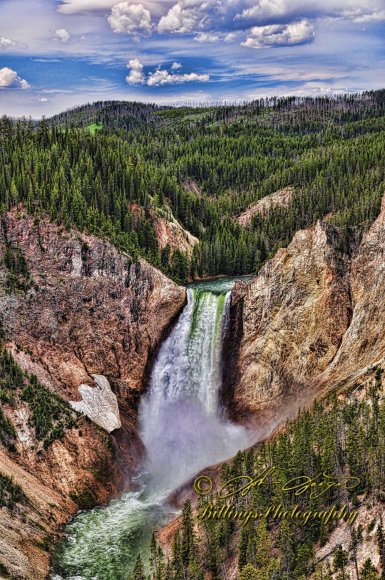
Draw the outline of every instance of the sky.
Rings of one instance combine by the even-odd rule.
[[[246,101],[267,96],[292,95],[313,95],[359,91],[385,88],[385,0],[71,0],[0,0],[0,114],[38,118],[51,115],[78,105],[99,100],[132,100],[172,105]]]

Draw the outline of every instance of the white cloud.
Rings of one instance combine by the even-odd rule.
[[[234,33],[227,33],[224,38],[225,42],[233,42],[236,38],[236,34]]]
[[[250,31],[250,35],[241,45],[255,49],[283,46],[293,46],[311,42],[315,35],[313,27],[308,20],[305,19],[291,24],[281,24],[253,27]]]
[[[0,49],[6,49],[13,48],[17,46],[17,43],[10,39],[6,37],[2,36],[0,36]]]
[[[113,8],[118,2],[118,0],[62,0],[62,3],[58,6],[58,11],[64,14],[73,14],[87,12],[104,12]],[[168,10],[175,2],[175,0],[142,0],[140,3],[152,14],[160,17],[165,14]],[[136,4],[135,0],[131,0],[130,4]]]
[[[216,32],[230,33],[236,30],[246,30],[253,26],[262,26],[283,24],[288,25],[304,19],[312,20],[323,17],[344,18],[359,23],[385,19],[385,0],[314,0],[307,2],[303,0],[178,0],[160,20],[158,24],[158,32],[163,33],[195,34],[202,33],[212,34]],[[203,36],[198,36],[197,40],[205,41]]]
[[[130,60],[127,66],[130,70],[129,74],[126,78],[126,83],[134,85],[141,84],[145,84],[145,78],[143,72],[143,64],[139,59],[135,58]]]
[[[55,38],[59,40],[64,43],[66,43],[70,38],[71,37],[67,30],[63,28],[62,28],[55,30]]]
[[[237,22],[245,20],[251,23],[271,23],[279,21],[282,18],[291,19],[301,12],[301,4],[302,6],[302,12],[304,8],[304,3],[299,0],[291,0],[291,3],[287,0],[260,0],[247,7],[247,2],[243,2],[243,8],[234,17]],[[312,1],[312,9],[315,10],[317,2]],[[238,8],[242,8],[241,4]]]
[[[126,0],[115,5],[112,9],[111,14],[108,18],[109,23],[113,31],[117,33],[126,33],[137,37],[139,34],[148,33],[152,30],[152,21],[150,11],[143,6],[143,4],[133,4],[128,0]]]
[[[367,23],[377,21],[384,21],[385,19],[385,10],[381,10],[381,11],[364,14],[361,14],[352,18],[353,22],[358,23]]]
[[[186,74],[173,74],[163,69],[157,69],[154,73],[150,73],[147,79],[146,85],[151,86],[174,85],[189,82],[205,82],[209,81],[209,75],[205,74],[190,73]]]
[[[143,63],[138,59],[136,58],[129,61],[128,66],[130,72],[126,79],[127,84],[135,85],[144,84],[150,87],[168,85],[174,85],[189,82],[206,82],[210,80],[209,74],[200,74],[194,73],[180,74],[174,73],[164,69],[158,68],[153,72],[150,72],[146,77],[143,71]],[[181,68],[181,64],[175,62],[170,69],[177,70]]]
[[[0,69],[0,89],[9,88],[14,88],[27,89],[31,87],[28,82],[20,77],[17,72],[7,67],[3,67],[5,68]]]
[[[209,12],[211,1],[205,3],[199,2],[189,2],[189,4],[182,0],[174,5],[167,14],[160,19],[158,26],[158,31],[161,33],[173,32],[180,33],[189,33],[200,28],[200,22]]]
[[[235,16],[235,21],[244,21],[250,24],[272,24],[292,21],[301,18],[307,18],[311,19],[322,18],[342,19],[350,20],[355,23],[360,23],[381,20],[385,20],[385,0],[316,0],[306,3],[301,0],[259,0],[255,2],[249,2],[250,6],[244,6],[249,3],[245,1],[238,3],[244,5],[243,9],[238,12]]]
[[[62,0],[62,4],[58,6],[58,11],[64,14],[71,14],[90,11],[101,10],[107,10],[111,8],[116,4],[116,0]]]
[[[27,48],[27,45],[21,42],[15,41],[8,37],[2,36],[0,34],[0,51],[3,50],[19,49],[23,49]]]
[[[199,33],[194,39],[194,41],[201,43],[213,43],[219,41],[220,39],[219,35],[215,34],[207,33]]]

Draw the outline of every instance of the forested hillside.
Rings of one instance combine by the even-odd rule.
[[[163,108],[135,103],[98,103],[73,110],[38,124],[24,120],[17,122],[3,117],[0,123],[0,203],[2,212],[21,202],[31,211],[47,213],[58,222],[109,238],[119,247],[134,255],[139,253],[179,281],[195,276],[254,273],[277,248],[288,243],[296,231],[326,217],[334,223],[347,228],[352,226],[367,227],[378,213],[381,196],[385,188],[385,90],[366,94],[312,99],[291,98],[262,100],[239,106],[196,108]],[[182,252],[159,248],[153,225],[153,215],[169,216],[171,212],[184,228],[199,239],[191,260]],[[261,198],[287,187],[293,188],[294,194],[288,208],[276,206],[263,215],[256,213],[247,228],[238,223],[236,217]],[[97,123],[98,131],[88,129]],[[144,211],[133,211],[138,204]]]
[[[186,502],[170,549],[166,555],[154,537],[151,558],[151,578],[155,580],[219,578],[237,578],[241,580],[306,580],[341,580],[353,578],[364,580],[379,580],[385,577],[385,544],[383,522],[371,508],[379,503],[379,513],[383,512],[384,492],[384,477],[385,409],[382,384],[383,368],[372,367],[365,381],[353,384],[341,395],[333,393],[287,424],[285,429],[272,438],[247,451],[238,453],[231,463],[222,465],[219,479],[211,494],[199,496],[196,510],[192,509],[190,501]],[[328,537],[339,528],[345,530],[340,534],[345,546],[328,544]],[[139,557],[132,580],[146,580]],[[364,556],[364,544],[370,547],[370,557]],[[373,562],[380,565],[381,574]]]

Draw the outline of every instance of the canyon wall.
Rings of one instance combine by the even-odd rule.
[[[357,230],[345,235],[340,229],[325,222],[318,222],[314,227],[297,232],[288,248],[279,250],[273,259],[266,263],[257,276],[248,283],[238,282],[232,294],[231,323],[227,344],[229,365],[224,369],[224,399],[232,405],[231,416],[256,421],[263,417],[279,422],[285,416],[292,416],[300,406],[305,406],[320,393],[351,381],[365,373],[368,367],[383,362],[385,352],[385,204],[383,200],[381,214],[360,241]],[[236,350],[231,351],[230,344],[237,344]]]
[[[33,219],[19,207],[2,218],[0,234],[0,308],[3,345],[27,376],[34,374],[43,386],[66,401],[78,402],[78,408],[82,408],[80,389],[96,407],[101,400],[100,409],[93,409],[96,417],[114,410],[114,416],[100,417],[99,426],[84,416],[75,414],[74,424],[66,429],[64,435],[44,444],[37,437],[31,421],[31,409],[21,396],[2,403],[3,415],[15,431],[15,445],[8,449],[0,444],[0,476],[10,477],[21,489],[24,500],[11,512],[5,507],[0,510],[0,575],[32,580],[46,577],[49,564],[49,551],[58,529],[79,508],[106,502],[126,485],[128,472],[133,469],[142,449],[136,435],[136,408],[149,362],[164,334],[185,303],[185,291],[143,260],[134,261],[101,239],[65,229],[43,219]]]

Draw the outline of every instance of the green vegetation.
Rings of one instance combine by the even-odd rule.
[[[16,407],[18,402],[22,400],[27,403],[31,411],[30,424],[34,429],[36,437],[39,441],[43,441],[45,449],[56,439],[63,437],[66,429],[72,428],[76,422],[76,413],[69,407],[67,403],[43,386],[38,380],[36,376],[23,372],[6,349],[0,347],[0,401],[7,404],[11,407]],[[11,451],[15,451],[14,440],[16,435],[14,427],[11,422],[6,416],[4,411],[0,406],[0,442]]]
[[[0,565],[0,573],[2,578],[7,579],[12,578],[11,574],[9,574],[8,570],[1,562]]]
[[[12,451],[15,449],[13,441],[16,435],[15,429],[12,424],[9,420],[4,414],[3,410],[0,406],[0,442],[7,448]]]
[[[25,259],[20,248],[11,244],[6,241],[6,245],[4,259],[4,264],[7,270],[7,276],[5,286],[6,290],[10,293],[19,291],[24,292],[28,290],[32,285],[32,279]]]
[[[24,384],[24,375],[19,366],[15,362],[11,354],[7,350],[0,348],[0,401],[6,403],[13,404],[15,392],[18,389],[22,389]]]
[[[0,123],[0,207],[3,212],[21,201],[31,213],[48,213],[54,221],[107,238],[134,257],[140,254],[178,280],[196,276],[253,273],[281,246],[287,245],[296,231],[329,214],[329,220],[347,230],[354,226],[363,231],[376,218],[385,186],[384,165],[385,137],[385,90],[355,95],[311,99],[289,98],[260,100],[238,107],[179,108],[173,109],[135,103],[97,103],[71,111],[35,125],[26,121],[15,123],[4,117]],[[154,229],[154,216],[171,210],[182,226],[200,239],[190,262],[183,254],[166,249],[160,252]],[[234,218],[256,201],[287,186],[294,187],[294,198],[288,208],[274,208],[264,216],[255,216],[249,227],[243,229]],[[104,125],[93,137],[83,127]]]
[[[16,484],[11,479],[4,475],[0,473],[0,507],[5,507],[12,510],[16,504],[21,502],[25,500],[24,495],[20,487]]]
[[[71,499],[78,505],[79,509],[90,509],[94,507],[97,500],[94,494],[90,488],[86,488],[78,492],[74,492],[70,494]]]
[[[24,388],[21,395],[22,399],[28,403],[32,413],[31,418],[31,424],[35,429],[35,433],[38,440],[43,440],[46,448],[56,439],[63,437],[66,429],[71,428],[76,424],[75,414],[68,404],[56,395],[48,390],[40,383],[35,375],[30,375],[28,383]]]
[[[234,275],[256,272],[279,247],[287,245],[298,230],[325,218],[356,239],[376,218],[385,186],[385,91],[335,97],[263,99],[240,106],[196,108],[169,108],[123,102],[93,103],[39,123],[0,119],[0,215],[21,203],[36,218],[47,213],[54,222],[108,239],[135,260],[140,254],[176,280],[221,274]],[[381,397],[383,369],[373,369],[373,384],[364,397],[363,385],[353,385],[342,400],[333,395],[287,424],[285,431],[253,450],[238,453],[233,462],[222,466],[221,483],[242,475],[258,474],[274,465],[274,481],[282,484],[296,477],[318,478],[322,472],[334,478],[359,477],[360,483],[353,491],[336,485],[317,497],[285,491],[270,479],[237,499],[237,510],[265,511],[271,505],[317,511],[348,505],[351,511],[368,501],[385,503],[385,403]],[[153,538],[150,561],[151,577],[157,580],[203,580],[206,576],[215,580],[228,576],[226,565],[237,562],[239,580],[302,580],[314,573],[314,578],[345,577],[348,564],[357,565],[356,552],[364,531],[358,526],[351,525],[351,544],[337,548],[326,571],[315,559],[315,545],[324,544],[337,522],[314,519],[305,524],[296,520],[256,519],[244,525],[236,520],[200,520],[188,501],[184,506],[181,525],[174,538],[169,559]],[[4,349],[0,353],[0,399],[6,409],[21,400],[28,404],[37,438],[47,446],[74,424],[76,415],[33,376],[23,373]],[[200,240],[190,259],[178,249],[159,248],[155,230],[157,216],[172,216]],[[6,241],[4,263],[7,271],[6,288],[9,293],[27,291],[33,283],[20,248]],[[295,193],[288,207],[273,207],[264,215],[255,215],[245,228],[235,219],[259,200],[290,185]],[[14,429],[4,410],[0,414],[0,441],[10,449],[14,443]],[[385,544],[383,526],[373,522],[382,570],[385,578]],[[360,579],[375,579],[379,576],[368,559],[359,570]],[[144,580],[148,574],[140,556],[133,572],[134,580]],[[93,504],[91,489],[75,499],[86,507]],[[199,512],[210,503],[221,504],[214,496],[199,499]],[[86,268],[88,249],[84,244],[81,257]]]
[[[291,511],[296,507],[303,512],[320,512],[335,506],[339,509],[346,505],[350,512],[369,502],[385,502],[385,473],[382,468],[385,460],[385,402],[381,399],[382,386],[373,368],[373,379],[367,387],[367,396],[362,399],[351,393],[343,400],[334,394],[315,404],[312,410],[301,412],[297,419],[287,423],[285,431],[254,449],[238,453],[233,462],[222,466],[220,487],[234,477],[259,475],[274,465],[274,472],[266,478],[265,485],[252,486],[248,494],[238,494],[231,503],[238,510],[265,513],[269,506],[282,506],[282,511]],[[215,505],[217,509],[231,501],[219,500],[217,493],[199,498],[197,512],[193,513],[189,501],[184,506],[181,525],[175,535],[172,554],[168,562],[157,543],[153,541],[151,563],[152,578],[158,580],[187,578],[191,580],[204,578],[208,574],[214,579],[226,577],[227,566],[236,559],[239,570],[239,578],[265,580],[277,579],[294,580],[304,579],[317,570],[316,578],[330,578],[332,574],[315,561],[315,545],[325,543],[330,533],[339,524],[337,520],[323,522],[319,519],[311,519],[306,523],[296,519],[282,519],[272,517],[252,519],[247,523],[233,518],[217,520],[199,517],[207,505]],[[320,474],[326,474],[339,482],[346,477],[358,477],[360,484],[354,489],[347,489],[350,485],[323,487],[323,493],[311,495],[311,489],[296,495],[296,489],[283,491],[283,485],[297,477],[305,476],[320,483]],[[350,545],[336,548],[331,562],[332,571],[347,579],[346,566],[355,562],[357,547],[363,540],[363,529],[355,523],[350,525],[351,535]],[[381,522],[375,522],[377,543],[384,577],[385,573],[385,548],[384,533]],[[362,567],[360,578],[380,578],[371,561],[366,561]]]
[[[103,125],[98,123],[91,123],[87,128],[91,135],[95,135],[96,132],[101,130],[103,129]]]

